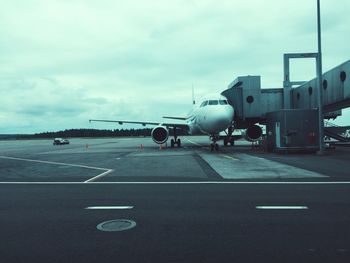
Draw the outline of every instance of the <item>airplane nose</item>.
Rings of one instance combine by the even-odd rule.
[[[227,107],[218,108],[216,111],[212,112],[212,115],[210,119],[212,120],[212,125],[213,131],[211,132],[218,132],[222,131],[226,129],[231,125],[233,118],[233,109],[231,106],[227,106]]]
[[[218,127],[218,129],[223,130],[225,129],[231,124],[232,120],[232,114],[231,116],[228,112],[224,112],[218,116],[217,117],[216,125],[214,125]]]

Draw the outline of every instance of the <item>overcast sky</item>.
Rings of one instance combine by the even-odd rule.
[[[242,1],[182,0],[174,1],[154,0],[150,1],[118,0],[62,0],[58,1],[44,0],[0,0],[0,133],[31,133],[76,128],[124,128],[113,124],[97,123],[89,124],[89,118],[144,120],[159,120],[162,115],[185,115],[191,108],[191,87],[193,83],[197,98],[207,93],[224,91],[232,80],[241,75],[262,75],[262,88],[281,88],[283,76],[283,53],[296,52],[317,52],[316,15],[316,0],[248,0]],[[350,59],[350,0],[321,0],[322,12],[323,67],[325,71]],[[292,78],[307,80],[315,77],[315,67],[312,60],[292,63]],[[350,124],[350,113],[346,115],[337,122]]]

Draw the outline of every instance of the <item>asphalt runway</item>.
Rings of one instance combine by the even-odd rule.
[[[222,147],[219,153],[211,153],[207,146],[208,142],[206,137],[183,137],[183,147],[174,149],[156,146],[149,138],[72,139],[70,145],[52,146],[52,142],[47,140],[15,141],[0,141],[0,229],[1,233],[0,262],[350,262],[350,182],[346,171],[350,171],[349,152],[348,148],[340,148],[324,156],[306,155],[276,155],[254,150],[246,142],[237,142],[237,147]],[[110,230],[118,230],[130,224],[129,220],[137,224],[133,228],[122,231],[101,231],[96,226],[110,226]],[[108,220],[122,220],[115,225]]]

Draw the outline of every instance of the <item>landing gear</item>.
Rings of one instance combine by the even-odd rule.
[[[217,142],[215,142],[219,140],[219,136],[217,135],[211,135],[210,138],[212,141],[211,145],[210,146],[211,151],[219,151],[219,146]]]
[[[229,144],[232,146],[234,146],[235,141],[233,136],[232,138],[233,129],[234,130],[233,126],[231,126],[228,128],[228,132],[226,133],[227,135],[225,139],[224,137],[224,146],[227,146]]]
[[[176,143],[178,147],[181,147],[181,141],[182,140],[178,139],[173,140],[175,139],[171,139],[171,147],[173,148],[175,145]]]
[[[219,151],[219,145],[217,143],[213,143],[210,145],[211,151],[215,151],[213,150],[218,151]]]
[[[173,129],[174,135],[174,139],[171,139],[171,147],[173,148],[175,145],[176,143],[178,147],[181,147],[181,140],[177,138],[177,134],[175,126]]]
[[[235,140],[232,136],[230,140],[230,145],[233,146],[234,146],[235,142]]]
[[[235,142],[235,140],[232,136],[231,138],[225,138],[224,141],[224,146],[228,146],[230,143],[230,146],[234,146]]]

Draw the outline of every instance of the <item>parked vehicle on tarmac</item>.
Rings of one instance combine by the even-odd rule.
[[[60,145],[69,144],[69,140],[61,138],[55,138],[53,142],[53,145]]]

